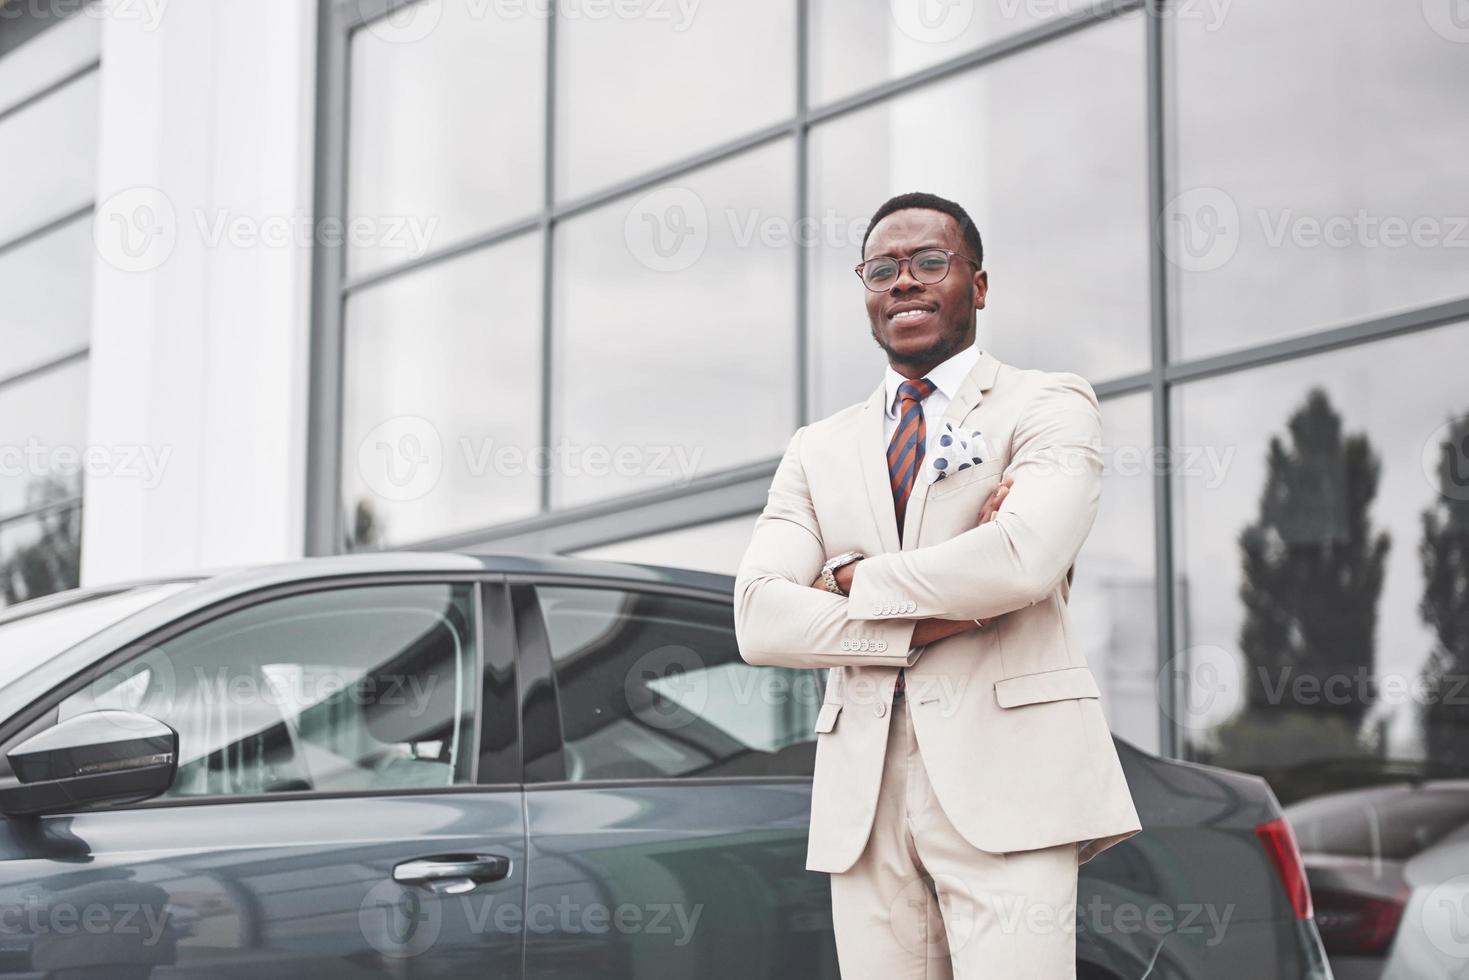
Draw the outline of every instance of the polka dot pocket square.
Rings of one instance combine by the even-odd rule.
[[[943,480],[946,476],[985,462],[989,457],[989,450],[980,431],[960,428],[950,421],[944,420],[928,438],[925,450],[924,477],[926,482],[933,483]]]

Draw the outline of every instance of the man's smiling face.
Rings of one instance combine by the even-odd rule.
[[[864,260],[883,255],[905,258],[924,248],[941,248],[955,251],[947,276],[938,283],[924,284],[912,277],[910,263],[903,263],[898,277],[891,287],[879,292],[864,290],[873,339],[885,350],[893,367],[906,376],[917,377],[975,341],[974,312],[985,307],[988,275],[961,256],[968,255],[958,221],[944,212],[914,208],[896,211],[882,219],[872,231],[864,251]]]

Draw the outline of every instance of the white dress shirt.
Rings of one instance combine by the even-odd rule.
[[[936,386],[935,390],[920,403],[924,418],[925,433],[932,432],[932,426],[940,420],[964,379],[973,368],[982,352],[977,343],[956,353],[923,375]],[[899,386],[909,380],[888,365],[885,376],[886,409],[884,423],[885,446],[890,443],[899,420],[898,403]]]

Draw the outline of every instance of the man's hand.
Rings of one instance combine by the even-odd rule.
[[[1014,477],[1005,477],[987,497],[980,510],[978,524],[982,525],[993,520],[1010,489],[1014,481]]]
[[[971,620],[950,620],[935,618],[919,620],[914,632],[912,642],[914,646],[925,645],[982,626],[988,626],[993,619]],[[1006,477],[989,494],[981,507],[977,524],[981,525],[994,520],[1013,483],[1013,477]],[[839,567],[833,574],[842,593],[850,592],[855,571],[861,559]],[[826,585],[819,574],[811,586],[825,591]]]

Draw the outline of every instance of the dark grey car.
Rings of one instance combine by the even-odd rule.
[[[0,972],[37,976],[270,977],[505,977],[836,978],[826,875],[804,871],[814,724],[823,672],[748,667],[737,654],[728,576],[567,559],[395,553],[314,560],[44,597],[0,616]],[[1257,778],[1156,758],[1118,743],[1145,831],[1083,866],[1077,922],[1081,978],[1329,978],[1310,913],[1298,856],[1270,790]]]

